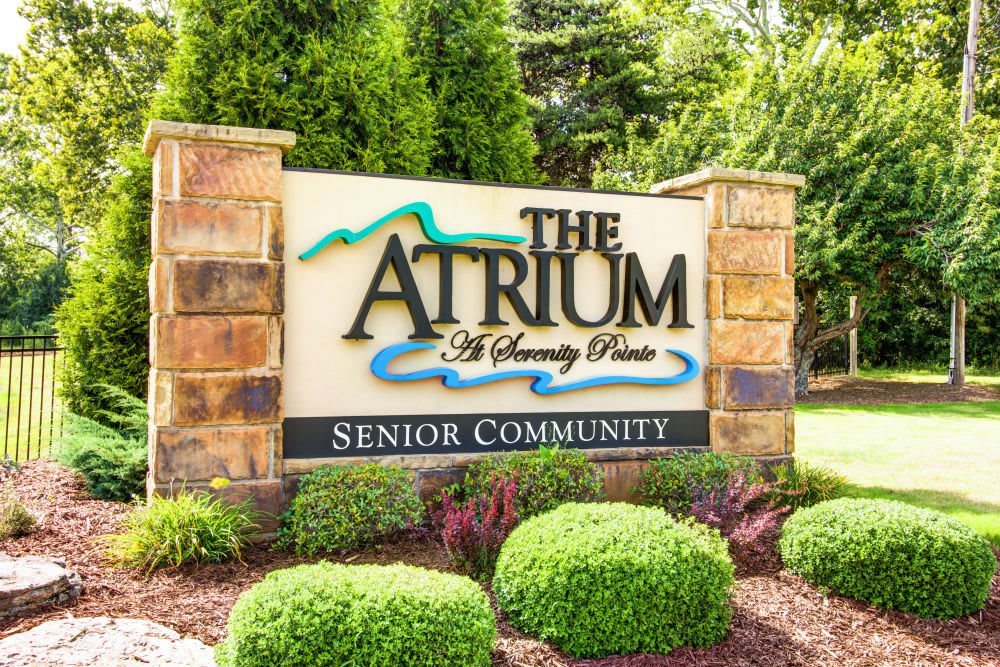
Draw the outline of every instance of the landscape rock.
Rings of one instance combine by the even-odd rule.
[[[13,557],[0,552],[0,618],[42,605],[63,602],[76,598],[82,590],[82,580],[76,573],[65,568],[65,562],[59,559],[35,556]]]
[[[176,632],[156,623],[135,619],[115,619],[102,617],[48,621],[28,631],[10,636],[0,641],[0,667],[79,667],[97,665],[108,667],[156,666],[161,667],[215,667],[212,648],[195,639],[183,638]]]

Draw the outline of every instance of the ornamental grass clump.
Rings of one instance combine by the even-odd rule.
[[[282,517],[276,546],[293,551],[299,555],[314,555],[325,552],[370,546],[379,539],[421,523],[424,509],[408,473],[399,468],[370,463],[364,465],[322,466],[301,478],[297,494]]]
[[[947,619],[963,616],[981,609],[987,601],[997,563],[987,540],[964,524],[939,512],[919,508],[897,501],[841,498],[796,511],[785,523],[778,546],[785,567],[811,583],[845,596],[867,601],[880,607],[913,613],[921,617]]]
[[[488,494],[493,478],[504,481],[517,480],[516,508],[522,520],[553,509],[567,502],[591,502],[601,500],[604,496],[603,484],[604,475],[600,467],[588,460],[582,450],[564,449],[555,444],[551,447],[542,446],[537,450],[498,454],[493,455],[469,467],[462,489],[467,498]]]
[[[803,507],[808,507],[842,496],[846,485],[846,479],[834,470],[821,466],[812,466],[801,460],[797,459],[774,468],[775,481],[770,496],[776,505],[790,508],[793,511]]]
[[[678,647],[708,647],[724,638],[732,613],[729,603],[734,582],[734,568],[725,543],[717,531],[691,521],[678,522],[660,509],[623,504],[571,504],[528,520],[515,529],[502,547],[493,581],[497,601],[515,627],[538,638],[555,643],[572,657],[579,658],[643,652],[664,654]]]
[[[35,528],[37,520],[33,514],[14,495],[13,491],[5,483],[0,489],[0,541],[8,538],[25,536],[32,532]]]
[[[468,498],[464,503],[456,501],[446,490],[442,495],[442,508],[435,518],[435,523],[439,525],[441,536],[450,558],[460,572],[480,578],[492,577],[501,546],[520,521],[514,502],[517,490],[516,480],[503,481],[493,478],[488,494]]]
[[[379,665],[405,667],[488,667],[496,631],[495,620],[488,598],[480,586],[466,577],[398,564],[387,566],[362,565],[352,566],[323,562],[274,571],[238,599],[229,617],[227,638],[215,649],[218,667],[271,667],[279,664],[300,667],[325,667],[329,665]]]
[[[148,573],[157,568],[165,566],[179,566],[185,563],[217,563],[232,559],[241,559],[242,551],[259,531],[255,513],[249,500],[235,505],[206,493],[182,489],[171,498],[154,496],[149,504],[137,503],[122,523],[123,533],[106,536],[108,558],[117,566],[139,568]]]

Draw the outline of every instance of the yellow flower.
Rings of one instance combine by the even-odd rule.
[[[230,485],[230,480],[226,478],[220,477],[214,477],[210,483],[210,487],[217,490],[221,490],[224,489]]]

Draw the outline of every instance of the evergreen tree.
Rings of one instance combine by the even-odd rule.
[[[521,91],[518,70],[504,31],[509,15],[505,0],[412,0],[407,16],[411,43],[418,67],[428,76],[428,84],[436,108],[438,148],[432,160],[431,173],[443,177],[505,182],[535,182],[537,178],[532,160],[535,152],[528,119],[526,99]]]
[[[69,409],[76,414],[101,419],[100,410],[109,408],[107,392],[95,385],[105,384],[119,387],[136,396],[145,396],[148,371],[148,335],[149,313],[147,276],[150,259],[150,212],[152,193],[151,162],[137,150],[129,153],[122,161],[123,172],[117,176],[107,196],[109,205],[85,244],[81,259],[71,266],[71,283],[67,299],[56,310],[56,321],[61,343],[66,349],[66,365],[62,379],[62,392]]]
[[[665,111],[666,99],[658,81],[656,66],[660,51],[658,21],[616,0],[518,0],[513,16],[514,38],[525,91],[530,98],[534,134],[540,148],[536,163],[554,185],[589,186],[597,163],[606,149],[626,145],[626,128],[631,124],[640,137],[650,137]]]
[[[427,96],[425,79],[417,73],[407,52],[402,26],[391,18],[400,10],[393,0],[178,0],[179,32],[178,53],[169,66],[165,93],[154,109],[154,116],[178,121],[291,130],[297,133],[297,146],[285,160],[289,165],[392,173],[425,174],[433,147],[433,108]]]

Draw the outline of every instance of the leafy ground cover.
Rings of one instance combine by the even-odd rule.
[[[796,456],[811,464],[828,466],[848,478],[847,495],[866,498],[889,498],[944,512],[966,523],[988,538],[995,547],[1000,545],[1000,400],[978,400],[963,402],[868,405],[823,405],[825,386],[835,385],[838,396],[855,386],[865,387],[870,380],[857,380],[846,383],[842,381],[820,386],[810,397],[811,404],[799,404],[796,414]],[[897,398],[913,397],[912,387],[902,385],[892,391],[902,392]],[[906,381],[919,386],[928,375],[909,375]],[[980,388],[995,381],[1000,388],[1000,378],[983,378]],[[924,384],[929,389],[946,391],[943,387]]]
[[[980,613],[950,622],[921,620],[910,614],[883,611],[862,602],[826,596],[797,577],[783,572],[769,572],[750,576],[738,576],[733,602],[734,615],[726,640],[708,649],[679,649],[666,656],[637,655],[596,660],[572,660],[555,648],[516,632],[500,613],[492,663],[498,667],[614,667],[796,665],[992,665],[1000,653],[1000,575],[994,579],[990,600]],[[236,561],[158,570],[146,578],[133,570],[111,569],[103,562],[100,537],[117,531],[129,508],[127,504],[91,499],[81,478],[45,460],[26,463],[14,483],[15,494],[40,517],[38,530],[26,537],[0,541],[0,549],[13,555],[44,554],[60,556],[84,578],[85,592],[73,606],[49,609],[28,616],[0,620],[0,637],[29,629],[44,621],[68,615],[147,618],[212,644],[222,640],[227,618],[237,597],[271,571],[314,560],[251,544],[244,554],[245,566]],[[452,572],[445,549],[426,534],[417,532],[374,549],[335,553],[329,560],[354,564],[398,562]]]

